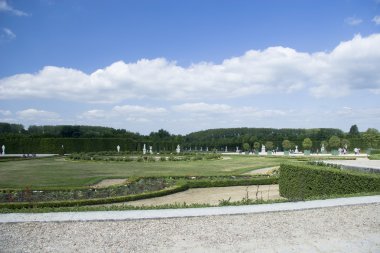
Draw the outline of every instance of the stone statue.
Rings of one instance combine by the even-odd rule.
[[[180,152],[180,145],[177,145],[176,151],[178,155]]]
[[[2,155],[5,155],[5,145],[2,145]]]
[[[261,153],[265,153],[266,151],[265,145],[262,144]]]
[[[236,153],[240,152],[239,151],[239,147],[237,145],[236,147]]]
[[[228,152],[227,146],[225,146],[225,152]]]
[[[207,146],[206,148],[206,152],[210,151],[209,150]]]
[[[295,146],[295,153],[299,153],[298,148],[298,146]]]
[[[149,153],[152,154],[153,154],[152,147],[153,146],[149,146]]]
[[[324,153],[325,152],[325,148],[323,142],[321,148],[321,153]]]
[[[143,147],[143,155],[147,154],[146,153],[146,144],[144,144]]]
[[[120,151],[120,147],[121,146],[117,145],[117,150],[118,154]]]

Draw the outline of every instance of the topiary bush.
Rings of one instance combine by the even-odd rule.
[[[380,192],[380,176],[375,174],[368,174],[336,169],[325,166],[309,165],[302,163],[288,163],[286,164],[281,164],[280,168],[279,183],[280,195],[291,200],[302,200],[311,197],[316,197],[333,195],[359,193]]]

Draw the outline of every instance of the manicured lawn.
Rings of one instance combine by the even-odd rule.
[[[227,159],[219,160],[185,161],[171,162],[139,162],[135,161],[129,162],[72,161],[60,158],[38,159],[15,161],[0,162],[0,188],[15,188],[55,186],[84,186],[92,184],[106,178],[123,178],[145,176],[203,176],[236,175],[241,174],[250,170],[278,165],[285,159],[248,156],[230,156]]]

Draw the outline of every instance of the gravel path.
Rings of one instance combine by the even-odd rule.
[[[380,173],[380,160],[370,160],[367,158],[359,158],[355,160],[329,160],[323,161],[328,164],[332,164],[341,165],[347,168],[356,169],[354,168],[361,169],[359,168],[366,170],[375,172]]]
[[[198,217],[151,219],[119,221],[71,222],[8,223],[0,223],[0,252],[380,252],[380,203],[372,204],[334,207],[304,210],[248,214]]]
[[[275,167],[271,167],[259,169],[253,170],[242,174],[245,175],[254,175],[267,174],[273,171],[274,170],[279,169],[280,166],[273,166]]]

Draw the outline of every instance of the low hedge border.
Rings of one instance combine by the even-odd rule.
[[[131,201],[150,198],[158,197],[167,195],[179,192],[184,191],[190,188],[199,188],[222,187],[232,186],[247,185],[254,185],[275,184],[279,181],[277,177],[258,177],[250,179],[241,179],[235,180],[231,179],[219,180],[201,180],[195,181],[187,180],[183,183],[179,185],[158,191],[152,192],[148,192],[139,194],[123,196],[119,196],[110,198],[103,198],[80,200],[60,201],[38,202],[22,202],[0,203],[0,208],[14,209],[29,208],[58,207],[68,207],[90,205],[98,205],[114,203]]]
[[[97,205],[114,203],[132,201],[142,199],[157,197],[164,196],[189,189],[187,185],[180,185],[176,186],[162,190],[153,192],[149,192],[138,194],[133,195],[121,196],[110,198],[106,198],[90,199],[82,200],[60,201],[38,202],[32,202],[4,203],[0,203],[0,208],[16,209],[25,208],[30,208],[53,207],[67,207],[89,205]]]
[[[285,163],[280,165],[279,180],[278,179],[279,185],[280,195],[291,200],[303,200],[312,197],[318,197],[336,195],[359,193],[380,192],[380,176],[373,174],[368,174],[336,169],[325,166],[308,165],[306,164]]]

